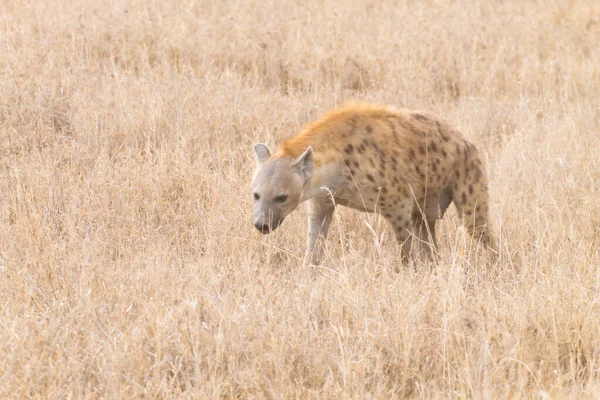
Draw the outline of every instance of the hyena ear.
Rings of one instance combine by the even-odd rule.
[[[258,166],[259,165],[263,163],[263,162],[271,156],[270,152],[267,147],[267,146],[261,143],[259,143],[254,146],[255,158]]]
[[[314,167],[314,163],[313,150],[312,146],[309,146],[306,151],[297,158],[292,165],[296,168],[298,172],[304,179],[308,179],[312,176]]]

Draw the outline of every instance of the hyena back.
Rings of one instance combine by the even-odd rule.
[[[264,144],[254,146],[257,165],[252,184],[254,203],[254,225],[260,232],[267,233],[279,226],[286,216],[302,202],[308,200],[309,227],[306,251],[312,262],[318,264],[322,261],[324,245],[336,204],[368,212],[378,212],[389,221],[402,248],[403,258],[409,255],[414,237],[418,238],[425,252],[431,255],[431,248],[436,246],[435,235],[435,222],[443,216],[450,203],[454,203],[468,230],[476,238],[495,250],[497,245],[490,231],[488,216],[488,191],[486,174],[478,150],[456,130],[439,118],[427,112],[377,106],[366,104],[350,104],[331,112],[321,119],[309,125],[297,136],[283,143],[276,154],[272,155]]]

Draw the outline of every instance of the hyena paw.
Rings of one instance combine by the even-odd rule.
[[[320,251],[316,249],[314,250],[307,250],[305,254],[305,261],[310,263],[314,265],[318,265],[322,264],[323,260],[323,250]]]

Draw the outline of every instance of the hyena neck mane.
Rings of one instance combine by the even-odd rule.
[[[305,126],[298,135],[282,143],[276,155],[280,157],[298,158],[310,145],[314,151],[314,161],[316,167],[334,162],[339,158],[340,145],[346,141],[354,132],[361,121],[369,119],[375,120],[380,119],[386,119],[390,117],[397,117],[397,110],[392,107],[349,101],[339,108],[329,112],[319,119]]]
[[[290,139],[283,142],[274,157],[295,159],[303,153],[311,146],[313,150],[314,167],[318,168],[333,161],[334,145],[336,133],[334,124],[330,116],[321,120],[314,122],[303,129],[300,134]]]
[[[311,146],[313,150],[313,156],[314,168],[320,168],[323,164],[327,164],[330,158],[328,154],[326,154],[318,143],[313,143],[309,140],[296,140],[299,139],[306,139],[304,138],[295,138],[283,142],[275,156],[277,158],[294,160],[304,153]]]

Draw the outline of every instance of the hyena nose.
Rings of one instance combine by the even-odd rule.
[[[257,222],[256,224],[255,222],[255,228],[261,232],[261,233],[265,234],[269,233],[270,229],[269,225]]]

